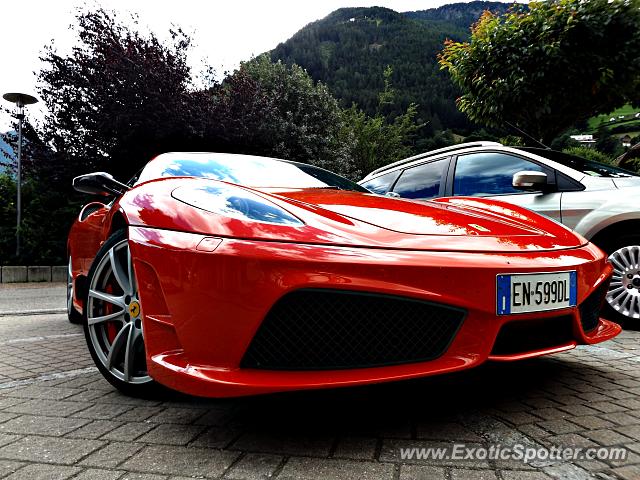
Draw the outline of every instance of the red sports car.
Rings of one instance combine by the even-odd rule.
[[[210,153],[169,153],[156,157],[127,185],[102,172],[74,178],[76,190],[110,195],[110,203],[90,203],[83,208],[69,235],[69,315],[72,322],[82,320],[89,350],[99,370],[114,386],[131,394],[147,395],[158,384],[195,395],[221,397],[310,388],[334,387],[413,378],[470,368],[488,360],[509,361],[568,350],[579,344],[592,344],[613,338],[621,327],[598,316],[612,270],[603,253],[585,239],[552,220],[516,206],[497,201],[459,197],[420,202],[374,195],[351,181],[315,166],[261,157]]]

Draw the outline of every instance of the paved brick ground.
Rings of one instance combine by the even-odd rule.
[[[640,479],[640,332],[627,331],[615,341],[537,360],[512,364],[492,364],[457,375],[363,388],[287,394],[236,400],[205,400],[168,394],[153,400],[130,399],[117,392],[93,370],[79,327],[67,324],[63,315],[42,315],[31,317],[0,317],[0,478],[38,480],[137,479],[141,480],[201,478],[230,479],[356,479],[535,480],[551,478],[566,479]],[[448,446],[455,441],[477,446],[522,444],[529,446],[623,446],[630,452],[626,461],[538,462],[533,466],[514,461],[474,460],[448,461],[400,460],[400,447]]]

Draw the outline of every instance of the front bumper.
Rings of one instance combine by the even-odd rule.
[[[478,365],[487,360],[509,361],[568,350],[579,344],[593,344],[612,338],[620,332],[620,326],[602,319],[588,332],[583,331],[577,306],[551,312],[496,316],[496,274],[519,273],[575,269],[578,273],[578,305],[610,276],[611,268],[600,250],[591,245],[575,249],[541,253],[457,253],[345,247],[231,239],[203,241],[203,235],[130,226],[129,237],[143,307],[145,340],[149,373],[157,381],[179,391],[200,396],[237,396],[288,390],[356,385],[413,378],[455,371]],[[365,368],[310,371],[263,370],[240,367],[242,359],[263,320],[275,303],[287,293],[308,288],[358,291],[406,297],[462,308],[468,312],[463,324],[444,353],[436,359],[423,362]],[[551,318],[559,315],[572,317],[572,337],[561,344],[504,355],[491,354],[500,328],[507,322]]]

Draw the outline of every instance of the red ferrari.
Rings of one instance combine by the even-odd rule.
[[[76,190],[109,196],[108,203],[90,203],[83,208],[69,235],[68,311],[70,320],[83,322],[88,348],[99,370],[114,386],[132,395],[147,395],[159,384],[190,394],[215,397],[246,395],[288,390],[344,386],[413,378],[470,368],[487,361],[510,361],[573,349],[578,344],[593,344],[613,338],[621,327],[598,316],[612,271],[603,253],[580,236],[552,220],[516,206],[498,201],[459,197],[420,202],[375,195],[351,181],[315,166],[261,157],[210,153],[169,153],[156,157],[127,185],[102,172],[74,178]]]

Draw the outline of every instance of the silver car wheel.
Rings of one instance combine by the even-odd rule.
[[[640,319],[640,246],[625,246],[615,251],[608,257],[614,269],[612,279],[606,299],[610,306],[619,313],[629,318]]]
[[[113,376],[122,381],[131,384],[141,384],[153,381],[147,371],[143,338],[141,309],[128,241],[124,239],[113,246],[100,260],[93,276],[90,281],[87,305],[87,324],[90,341],[98,359]]]

